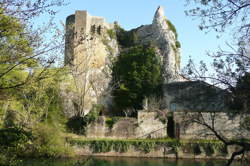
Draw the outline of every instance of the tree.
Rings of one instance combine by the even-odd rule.
[[[249,78],[250,62],[249,46],[250,36],[250,24],[249,20],[250,12],[250,4],[248,0],[198,0],[200,1],[192,0],[187,0],[188,4],[190,5],[191,9],[185,12],[191,16],[201,19],[200,30],[215,30],[220,36],[229,31],[234,32],[232,38],[234,39],[228,46],[229,50],[224,50],[220,49],[214,53],[208,55],[214,59],[212,66],[215,72],[214,73],[208,72],[206,65],[203,61],[198,69],[191,59],[186,67],[185,73],[190,79],[207,81],[211,84],[223,88],[229,95],[228,100],[231,106],[238,111],[238,113],[250,113],[249,100],[249,92],[250,94],[249,85],[250,87],[248,76]],[[200,115],[195,120],[195,122],[205,126],[211,130],[217,138],[223,142],[226,146],[237,145],[241,147],[239,150],[232,153],[231,157],[228,161],[227,165],[231,164],[235,157],[240,155],[244,156],[245,153],[250,151],[250,144],[243,139],[241,140],[231,140],[226,138],[218,132],[216,130],[213,126],[203,121],[202,114],[198,114]]]
[[[113,94],[115,103],[118,109],[127,109],[129,108],[139,110],[137,109],[142,109],[142,102],[145,97],[156,95],[160,96],[160,91],[162,83],[160,62],[156,55],[154,47],[142,46],[136,46],[131,48],[126,51],[122,52],[118,58],[113,65],[112,70],[113,83],[118,83],[119,84],[117,88],[113,90]]]
[[[51,21],[50,21],[43,26],[34,27],[33,22],[37,18],[42,14],[47,14],[54,15],[55,11],[51,8],[54,7],[63,5],[63,0],[54,1],[44,0],[27,1],[15,0],[11,1],[5,0],[0,3],[0,49],[0,63],[1,67],[0,78],[0,89],[9,89],[19,87],[24,85],[32,81],[35,81],[46,78],[43,71],[50,67],[56,60],[62,47],[62,37],[59,36],[62,34],[54,33],[53,40],[49,41],[44,39],[47,38],[47,33],[51,33],[51,29],[48,28],[54,28],[54,32],[58,30]],[[29,71],[26,76],[23,80],[16,80],[8,77],[12,70],[25,70]],[[31,68],[43,68],[44,70],[41,70],[41,74],[34,77]]]
[[[0,126],[1,128],[7,128],[11,130],[17,128],[30,132],[32,129],[30,125],[31,123],[35,125],[48,119],[53,106],[56,103],[55,98],[58,94],[55,87],[58,82],[56,77],[61,68],[50,69],[57,62],[58,64],[57,58],[61,53],[63,35],[56,30],[58,30],[52,21],[48,21],[43,25],[34,24],[41,15],[44,14],[51,18],[55,14],[56,7],[64,5],[63,0],[49,1],[51,0],[30,0],[26,1],[20,0],[4,0],[0,2],[0,113],[1,117]],[[11,148],[4,144],[4,149],[1,145],[0,157],[5,158],[7,162],[10,157],[9,153],[13,156],[18,153],[16,149],[21,145]],[[51,40],[47,40],[48,36],[52,36]],[[20,119],[15,119],[15,116],[19,116]],[[1,129],[2,133],[6,129]],[[49,35],[48,33],[54,33]],[[18,135],[18,133],[13,134]]]
[[[4,109],[8,108],[8,102],[12,97],[16,95],[16,92],[21,90],[42,80],[51,77],[52,73],[57,74],[61,69],[54,69],[56,72],[50,72],[49,69],[57,60],[62,45],[61,40],[63,36],[59,37],[61,35],[57,33],[51,38],[56,37],[51,42],[45,39],[48,32],[52,32],[48,29],[48,25],[54,27],[52,22],[47,22],[45,27],[37,25],[36,29],[33,25],[36,18],[43,14],[47,14],[54,15],[55,13],[53,7],[64,5],[62,0],[55,1],[43,0],[27,1],[15,0],[11,1],[5,0],[0,2],[0,76],[1,101],[8,101],[4,103]]]

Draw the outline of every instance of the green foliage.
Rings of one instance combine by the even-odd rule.
[[[73,139],[69,140],[70,144],[75,145],[77,145],[83,147],[88,146],[92,149],[93,153],[97,153],[113,151],[119,152],[124,153],[122,152],[127,152],[130,147],[134,147],[136,149],[145,153],[148,153],[156,148],[164,146],[171,147],[174,149],[178,149],[176,148],[181,144],[177,141],[179,140],[165,139],[138,139],[118,140],[105,139],[93,140],[86,140],[76,139]]]
[[[247,116],[247,118],[246,116],[241,124],[242,127],[247,130],[250,131],[250,116]]]
[[[193,148],[193,153],[196,155],[200,155],[202,152],[200,146],[198,144],[194,144],[192,148]]]
[[[4,152],[1,152],[0,150],[0,166],[14,166],[19,165],[17,164],[21,162],[21,161],[17,159],[15,155]]]
[[[32,156],[41,157],[54,157],[52,158],[59,157],[68,156],[72,154],[71,150],[66,145],[65,139],[62,136],[60,132],[57,128],[50,126],[49,125],[40,123],[41,124],[36,125],[32,131],[33,140],[32,145],[33,149],[32,152]]]
[[[239,111],[244,111],[249,110],[250,106],[250,73],[248,73],[246,72],[244,76],[239,77],[237,81],[236,87],[231,90],[234,92],[233,97],[234,95],[233,100],[229,101],[231,102],[230,104],[231,108],[236,110]],[[240,63],[242,62],[237,62]]]
[[[92,109],[90,111],[87,115],[83,117],[77,116],[72,117],[68,120],[67,125],[66,123],[68,129],[72,132],[78,134],[83,134],[83,136],[86,132],[86,127],[91,123],[95,121],[98,117],[100,113],[103,109],[104,108],[103,105],[97,104],[95,105],[93,105]]]
[[[89,113],[85,116],[86,118],[87,123],[90,124],[90,123],[95,121],[99,116],[101,111],[103,111],[104,107],[104,106],[100,104],[97,104],[93,105],[93,106]]]
[[[32,138],[31,133],[27,132],[22,129],[18,128],[8,128],[6,129],[0,129],[0,165],[15,165],[20,161],[16,158],[19,156],[23,155],[23,153],[28,145]]]
[[[27,143],[31,138],[31,133],[29,133],[23,130],[24,129],[16,128],[8,128],[4,129],[0,129],[0,146],[2,149],[6,149],[10,147],[20,147]]]
[[[126,31],[117,24],[115,24],[116,37],[120,46],[125,47],[130,47],[136,45],[138,40],[138,37],[135,31],[134,30],[128,31]]]
[[[207,156],[212,156],[210,155],[214,154],[214,149],[213,144],[207,143],[209,144],[204,144],[202,145],[204,149]]]
[[[181,48],[181,45],[179,41],[176,41],[175,44],[176,48]]]
[[[227,149],[222,142],[215,140],[182,140],[170,139],[166,138],[164,139],[120,139],[116,140],[112,139],[99,139],[95,140],[87,139],[69,139],[69,143],[72,145],[77,145],[80,147],[85,148],[87,145],[91,149],[93,153],[103,153],[113,151],[122,153],[126,152],[131,148],[144,153],[148,153],[163,147],[167,148],[171,148],[170,153],[173,153],[178,154],[180,149],[181,150],[185,153],[196,155],[200,155],[205,152],[206,156],[210,156],[216,153],[218,155],[222,155],[224,156],[228,154]]]
[[[113,83],[116,84],[119,82],[119,84],[116,89],[113,90],[114,100],[118,109],[120,110],[128,108],[141,109],[142,107],[142,102],[145,96],[150,96],[154,96],[152,95],[160,96],[162,81],[161,69],[159,60],[156,55],[155,49],[149,46],[135,46],[126,51],[121,53],[117,60],[114,64],[112,69]]]
[[[109,29],[108,28],[107,33],[111,39],[115,39],[116,38],[116,34],[115,30],[111,29]]]
[[[154,150],[157,144],[156,142],[152,141],[135,141],[133,144],[138,150],[144,152],[144,153],[148,153],[153,150]]]
[[[72,117],[68,120],[66,124],[68,129],[70,130],[68,131],[78,134],[85,134],[86,130],[85,132],[86,127],[84,126],[87,126],[86,119],[83,117],[78,116],[74,116]]]
[[[20,127],[21,119],[19,113],[18,115],[18,111],[11,110],[7,110],[5,114],[4,122],[3,125],[5,128]]]
[[[5,14],[5,10],[0,7],[0,64],[0,88],[13,87],[23,82],[27,79],[28,72],[23,70],[29,67],[33,67],[37,66],[37,61],[30,57],[32,54],[32,49],[30,45],[30,41],[28,40],[29,36],[24,32],[24,27],[17,18],[10,16]]]
[[[165,20],[170,30],[174,33],[175,37],[176,41],[178,37],[177,31],[175,27],[172,23],[172,22],[166,19],[167,20]]]
[[[112,117],[110,118],[106,118],[105,123],[108,127],[110,129],[112,129],[114,125],[119,119],[121,117]]]

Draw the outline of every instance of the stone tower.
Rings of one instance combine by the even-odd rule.
[[[105,37],[107,37],[104,32],[109,29],[111,29],[115,26],[112,24],[107,23],[103,17],[92,16],[86,11],[76,11],[74,15],[71,15],[67,17],[66,21],[66,25],[65,54],[65,65],[76,65],[81,61],[80,59],[84,57],[84,53],[87,49],[91,49],[86,47],[84,51],[83,49],[83,45],[91,44],[92,49],[96,52],[98,51],[100,53],[105,54],[106,49],[106,45],[100,46],[101,41]]]
[[[73,81],[76,85],[77,89],[75,90],[78,97],[78,103],[84,107],[82,111],[85,115],[90,110],[93,104],[99,103],[99,101],[104,101],[102,98],[110,80],[108,66],[109,62],[109,58],[118,55],[118,46],[117,41],[109,36],[107,32],[111,29],[113,29],[114,25],[106,22],[103,17],[92,16],[86,11],[76,11],[74,15],[68,16],[66,20],[66,28],[65,51],[65,65],[69,67],[73,76],[74,81]],[[112,51],[109,49],[112,48]]]

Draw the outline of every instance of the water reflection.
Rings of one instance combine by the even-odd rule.
[[[165,159],[145,158],[130,158],[108,157],[88,157],[90,158],[83,157],[85,158],[71,159],[49,160],[48,159],[30,160],[26,160],[21,164],[18,166],[223,166],[225,165],[225,161],[221,160],[187,160],[181,159],[176,161],[176,160]],[[231,166],[238,166],[241,164],[239,163],[235,163]]]

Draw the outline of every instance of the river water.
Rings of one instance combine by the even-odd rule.
[[[153,158],[132,158],[110,157],[95,157],[89,158],[91,157],[87,158],[67,159],[50,160],[48,159],[31,160],[31,159],[24,161],[23,162],[20,166],[224,166],[225,162],[226,161],[220,160],[193,160],[191,159],[187,160],[181,159],[176,161],[176,160],[165,159]],[[231,165],[234,166],[238,166],[241,164],[239,163],[235,163]]]

